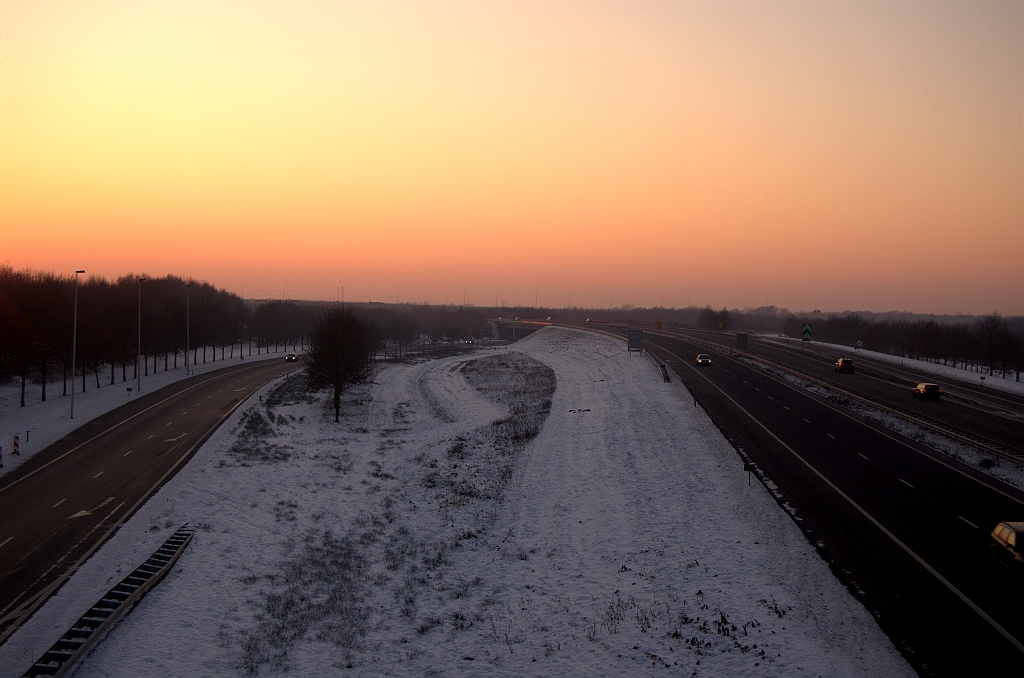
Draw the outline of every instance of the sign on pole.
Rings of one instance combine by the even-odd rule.
[[[811,341],[812,337],[812,324],[808,323],[803,325],[802,332],[802,341]]]
[[[749,336],[745,333],[736,333],[736,348],[744,350],[747,349],[747,336]]]
[[[643,330],[627,330],[628,348],[628,352],[642,352],[642,348]]]

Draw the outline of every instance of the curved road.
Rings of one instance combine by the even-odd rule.
[[[151,494],[169,479],[216,429],[252,393],[267,382],[299,368],[281,359],[243,364],[183,380],[142,397],[89,422],[34,456],[0,481],[0,642],[7,639]]]

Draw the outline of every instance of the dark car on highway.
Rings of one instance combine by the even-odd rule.
[[[855,369],[855,365],[853,360],[849,358],[839,358],[835,363],[835,372],[845,372],[854,373]]]
[[[697,355],[696,360],[696,364],[699,365],[707,364],[711,364],[711,358],[709,354],[702,353]]]
[[[914,387],[912,394],[914,398],[919,398],[929,400],[939,400],[943,392],[937,384],[931,383],[920,383]]]
[[[1006,566],[1017,573],[1024,573],[1024,522],[1002,522],[995,527],[990,535],[990,550],[993,561]]]
[[[298,357],[296,353],[294,352],[289,352],[285,357],[285,361],[288,362],[296,362],[298,361]]]

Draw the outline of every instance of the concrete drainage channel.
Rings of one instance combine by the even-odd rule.
[[[186,523],[173,534],[147,561],[137,568],[109,591],[94,605],[24,674],[22,678],[34,678],[40,676],[64,676],[70,673],[78,662],[86,655],[92,646],[116,620],[123,613],[132,609],[144,595],[166,575],[189,543],[196,530]]]

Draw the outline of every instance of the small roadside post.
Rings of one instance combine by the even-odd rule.
[[[627,347],[628,353],[637,352],[642,353],[643,349],[642,345],[643,335],[643,330],[639,329],[631,329],[627,331],[627,340],[628,338]]]
[[[755,463],[744,463],[744,471],[748,472],[748,486],[752,485],[751,484],[751,474],[755,469]]]
[[[128,394],[128,397],[130,400],[133,389],[132,387],[127,387],[126,389]]]
[[[13,440],[13,449],[12,454],[20,456],[20,442],[19,435],[14,435]]]

